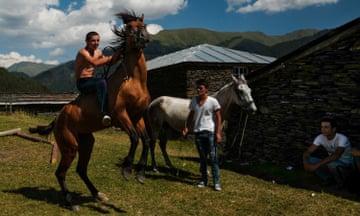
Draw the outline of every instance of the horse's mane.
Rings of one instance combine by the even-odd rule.
[[[231,85],[233,85],[234,81],[232,81],[228,83],[223,86],[211,95],[214,96],[214,97],[222,92],[223,92],[223,90],[227,88]]]
[[[126,27],[126,26],[129,22],[134,21],[141,20],[141,18],[140,17],[136,15],[134,11],[127,11],[116,14],[115,15],[115,16],[123,20],[123,25],[119,27],[115,26],[113,26],[112,30],[115,35],[118,36],[112,43],[114,45],[115,45],[117,50],[121,50],[125,48],[125,39],[127,34]]]
[[[246,84],[247,83],[246,79],[242,76],[239,77],[235,80],[237,80],[236,83],[234,80],[226,84],[219,89],[211,95],[215,96],[222,92],[223,92],[223,90],[229,87],[229,86],[234,84],[235,83],[237,84],[240,83]]]

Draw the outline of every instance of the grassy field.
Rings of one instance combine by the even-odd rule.
[[[129,146],[129,140],[123,132],[113,129],[109,129],[95,133],[96,142],[89,166],[89,176],[100,191],[108,195],[110,200],[104,203],[93,200],[85,185],[75,172],[76,159],[68,173],[67,182],[69,188],[80,205],[80,212],[73,212],[64,206],[57,181],[54,174],[57,165],[49,163],[52,146],[44,143],[34,142],[15,136],[4,136],[0,138],[0,215],[141,215],[270,215],[360,215],[360,203],[354,194],[344,193],[333,193],[317,187],[307,187],[308,183],[314,180],[300,170],[287,170],[283,167],[278,167],[267,164],[257,164],[242,166],[237,162],[229,163],[221,165],[221,179],[223,190],[218,192],[211,187],[200,189],[195,186],[199,178],[197,154],[191,140],[170,141],[168,145],[168,151],[172,161],[179,171],[172,171],[166,168],[158,146],[156,152],[158,164],[161,169],[161,173],[155,173],[148,169],[146,184],[140,185],[134,178],[128,181],[122,178],[120,170],[121,158],[126,156]],[[13,115],[0,114],[0,131],[16,128],[21,128],[23,133],[27,133],[28,128],[36,125],[49,123],[50,119],[43,117],[36,117],[18,113]]]

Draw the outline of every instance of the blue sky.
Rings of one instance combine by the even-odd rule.
[[[73,60],[78,49],[84,46],[84,37],[87,32],[94,30],[100,32],[102,48],[108,45],[114,36],[110,29],[113,24],[120,25],[120,21],[115,19],[114,14],[128,8],[139,14],[143,13],[149,30],[154,33],[165,29],[200,28],[223,32],[235,32],[258,31],[270,35],[282,35],[297,30],[310,28],[319,30],[335,28],[348,22],[360,16],[360,0],[354,0],[75,0],[51,0],[33,1],[13,0],[1,5],[0,11],[0,26],[2,39],[0,43],[0,67],[8,67],[15,63],[23,61],[39,62],[51,64],[58,64]]]

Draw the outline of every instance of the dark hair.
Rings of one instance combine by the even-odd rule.
[[[198,86],[203,85],[207,88],[208,88],[208,82],[204,79],[200,79],[196,81],[196,85]]]
[[[92,36],[97,35],[99,35],[97,32],[93,31],[89,32],[86,34],[85,42],[86,41],[90,40]]]
[[[326,116],[322,118],[321,121],[322,122],[329,122],[332,128],[337,128],[337,122],[335,118],[330,116]]]

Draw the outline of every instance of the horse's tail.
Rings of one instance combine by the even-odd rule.
[[[40,126],[42,125],[33,128],[29,128],[29,132],[32,133],[37,133],[41,135],[46,135],[50,134],[53,130],[55,125],[55,120],[53,120],[50,124],[45,126]]]

